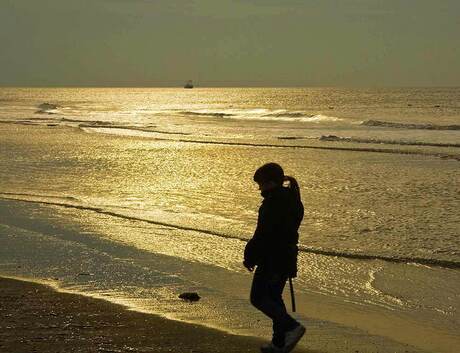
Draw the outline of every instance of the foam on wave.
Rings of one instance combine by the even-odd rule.
[[[283,112],[279,112],[266,114],[262,117],[273,118],[281,118],[282,120],[291,119],[296,121],[313,122],[341,121],[343,119],[336,117],[320,114],[311,114],[304,112],[295,112],[285,111]]]
[[[284,121],[291,121],[316,123],[340,121],[344,119],[336,117],[319,114],[314,114],[298,111],[291,111],[280,109],[281,110],[258,109],[228,109],[230,110],[218,111],[201,110],[195,111],[181,111],[180,114],[188,116],[208,117],[227,118],[246,120]]]

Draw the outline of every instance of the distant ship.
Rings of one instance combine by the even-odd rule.
[[[192,84],[192,80],[188,80],[184,86],[184,88],[190,89],[194,87],[193,82]]]

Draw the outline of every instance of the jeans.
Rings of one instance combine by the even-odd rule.
[[[282,293],[288,277],[268,271],[258,267],[255,272],[252,284],[250,298],[251,304],[267,316],[273,320],[273,336],[272,343],[277,346],[280,347],[284,346],[285,333],[299,325],[300,324],[288,314],[282,297]]]

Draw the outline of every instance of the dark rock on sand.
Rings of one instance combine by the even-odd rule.
[[[180,293],[179,298],[180,298],[187,301],[194,302],[200,300],[200,296],[195,292],[185,292],[181,294]]]

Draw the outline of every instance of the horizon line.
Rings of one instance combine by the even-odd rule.
[[[207,88],[460,88],[460,84],[456,85],[294,85],[247,85],[243,84],[239,85],[206,85],[208,84],[198,85],[194,84],[192,89]],[[181,85],[4,85],[0,84],[0,88],[175,88],[186,89]]]

